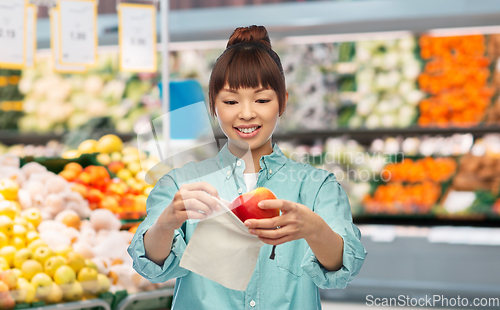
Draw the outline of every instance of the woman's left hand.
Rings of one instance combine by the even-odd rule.
[[[267,219],[256,219],[246,220],[244,224],[249,228],[249,233],[253,234],[258,236],[260,240],[267,244],[273,245],[277,245],[302,238],[306,239],[313,234],[318,222],[321,218],[306,206],[295,202],[279,199],[263,200],[259,204],[260,209],[281,209],[282,215]]]

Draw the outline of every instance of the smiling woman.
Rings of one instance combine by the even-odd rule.
[[[128,250],[134,261],[134,268],[143,276],[153,282],[162,282],[177,277],[173,309],[321,309],[318,288],[345,288],[358,273],[367,253],[360,241],[360,231],[353,223],[347,196],[333,173],[288,159],[271,139],[279,118],[285,110],[288,96],[280,60],[272,49],[266,29],[260,25],[236,29],[230,38],[227,48],[215,64],[209,84],[210,109],[228,140],[217,156],[198,163],[191,162],[180,168],[174,169],[160,179],[148,197],[147,205],[148,215],[139,227]],[[245,219],[244,226],[249,230],[243,235],[253,241],[247,243],[236,238],[234,234],[209,221],[219,219],[220,214],[210,218],[214,212],[220,211],[215,197],[232,201],[240,195],[245,202],[254,188],[264,188],[274,193],[277,199],[264,199],[257,205],[261,210],[280,215],[269,218]],[[201,224],[194,223],[188,219],[207,220]],[[210,242],[197,242],[202,235]],[[256,252],[253,245],[256,240],[260,242]],[[208,244],[210,249],[203,248]]]

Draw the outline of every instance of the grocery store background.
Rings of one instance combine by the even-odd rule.
[[[168,2],[170,102],[173,108],[189,105],[207,94],[210,71],[233,29],[254,24],[266,26],[284,67],[290,97],[286,111],[273,137],[285,154],[295,160],[334,172],[349,196],[354,221],[361,229],[368,256],[360,273],[345,290],[320,290],[325,309],[365,309],[368,295],[374,298],[406,297],[416,300],[435,295],[450,299],[467,298],[470,306],[474,298],[500,298],[500,228],[500,0],[375,0],[341,1],[173,0]],[[55,1],[29,1],[37,5],[36,65],[16,70],[0,66],[0,156],[0,231],[0,267],[21,278],[34,276],[18,253],[48,248],[54,254],[73,257],[71,266],[81,287],[70,292],[46,296],[33,293],[34,287],[21,280],[10,284],[7,276],[2,278],[18,308],[50,305],[56,301],[68,306],[77,301],[81,308],[156,309],[169,307],[172,282],[154,286],[135,273],[125,250],[134,230],[145,214],[145,201],[152,185],[169,167],[156,156],[138,151],[137,136],[139,130],[164,113],[160,91],[162,54],[158,52],[156,72],[125,72],[120,70],[117,3],[153,4],[157,11],[157,40],[161,52],[161,15],[159,2],[100,0],[97,5],[98,64],[79,73],[58,73],[54,71],[49,11]],[[215,120],[210,121],[218,147],[222,146],[225,138]],[[186,143],[178,129],[172,128],[172,145]],[[210,155],[202,150],[182,159],[197,161]],[[33,256],[45,273],[45,255]],[[472,308],[500,308],[495,302],[489,306]],[[156,174],[145,174],[155,166]],[[193,100],[193,88],[199,93]],[[12,232],[1,227],[12,227]]]

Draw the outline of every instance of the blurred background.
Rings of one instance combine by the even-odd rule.
[[[206,102],[210,72],[234,28],[256,24],[267,26],[273,46],[281,58],[290,99],[273,137],[287,157],[333,172],[349,196],[354,222],[360,227],[368,254],[362,271],[345,290],[320,290],[324,306],[351,309],[366,308],[368,294],[380,298],[440,296],[444,298],[469,298],[470,308],[500,308],[500,272],[495,258],[500,254],[500,2],[492,0],[362,0],[352,1],[170,0],[169,5],[169,79],[174,83],[195,82],[197,92]],[[136,138],[141,128],[163,114],[161,96],[161,17],[159,1],[130,1],[126,3],[151,4],[156,11],[157,67],[151,72],[126,72],[120,69],[119,24],[116,6],[122,2],[102,0],[97,3],[98,64],[82,73],[61,73],[54,69],[49,12],[56,1],[30,1],[37,7],[35,64],[18,69],[0,64],[0,156],[0,221],[14,230],[0,232],[0,266],[17,276],[16,282],[8,287],[18,308],[98,298],[112,308],[160,309],[169,307],[172,282],[154,286],[133,271],[125,248],[145,214],[145,201],[159,175],[152,175],[146,183],[146,172],[160,163],[160,157],[141,151]],[[101,281],[98,291],[81,286],[81,293],[53,298],[25,293],[37,288],[20,282],[31,269],[14,260],[15,254],[28,247],[33,254],[38,247],[47,248],[53,256],[76,256],[83,266],[73,268],[78,282]],[[193,103],[171,85],[170,100],[180,107]],[[226,140],[216,120],[210,120],[219,148]],[[209,156],[202,152],[186,158],[186,162]],[[486,304],[471,306],[474,298],[485,298]],[[41,259],[41,270],[46,272],[45,259]],[[109,247],[117,237],[121,244]],[[82,267],[96,271],[80,272]],[[165,165],[162,173],[173,168]]]

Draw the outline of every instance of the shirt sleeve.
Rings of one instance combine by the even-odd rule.
[[[302,268],[312,279],[317,286],[323,289],[345,289],[359,272],[363,263],[367,253],[364,247],[360,241],[361,237],[360,230],[353,224],[351,211],[347,195],[341,186],[336,180],[332,173],[325,181],[320,188],[313,204],[313,211],[320,215],[333,230],[342,237],[344,243],[343,252],[343,266],[338,271],[327,271],[320,263],[309,246],[302,261]]]
[[[153,224],[165,208],[169,205],[178,189],[177,184],[171,176],[168,174],[162,177],[157,183],[147,199],[147,215],[145,219],[139,226],[127,250],[133,261],[133,267],[139,274],[153,283],[162,283],[174,278],[182,277],[188,274],[189,270],[179,267],[179,263],[186,247],[185,234],[182,227],[174,232],[174,236],[170,253],[161,266],[150,260],[146,256],[144,244],[144,235]]]

